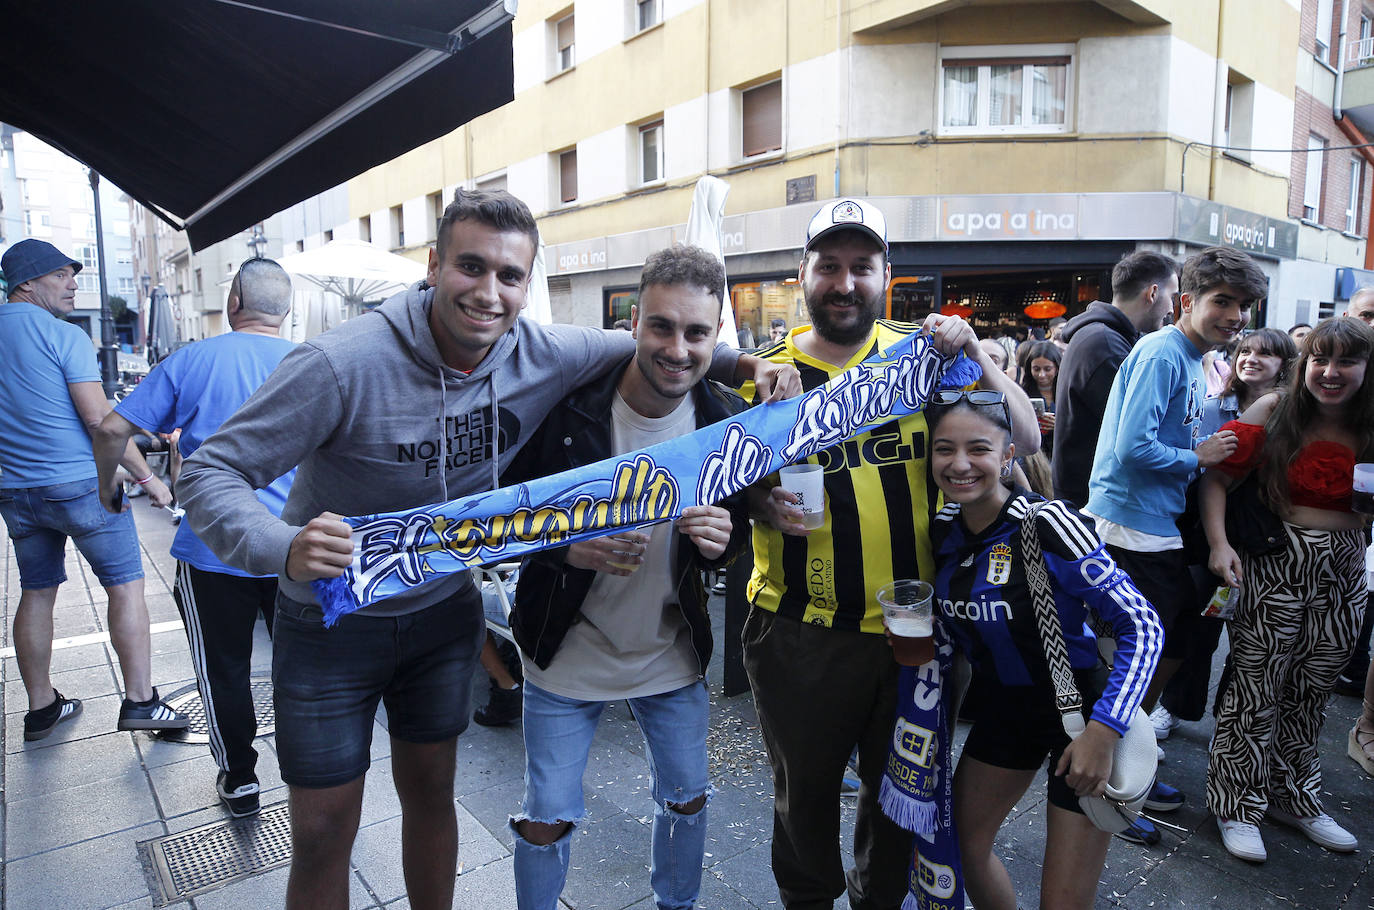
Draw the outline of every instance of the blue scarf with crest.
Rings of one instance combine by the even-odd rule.
[[[925,333],[912,333],[819,387],[794,398],[754,408],[684,436],[547,477],[411,510],[345,518],[353,528],[354,558],[341,577],[313,582],[328,627],[342,616],[443,575],[490,563],[518,559],[532,552],[678,518],[688,506],[717,503],[784,467],[889,421],[921,410],[937,386],[964,387],[978,380],[980,368],[961,354],[953,358],[942,356]]]
[[[950,678],[953,656],[953,645],[938,620],[935,624],[936,658],[921,667],[903,667],[899,677],[898,715],[878,799],[886,815],[900,826],[916,834],[909,874],[908,893],[903,902],[903,910],[963,910],[965,905],[957,833],[953,816],[953,777],[949,706],[944,684]]]

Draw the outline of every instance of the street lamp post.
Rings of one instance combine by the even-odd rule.
[[[101,343],[98,354],[104,392],[107,399],[113,400],[118,386],[118,347],[115,340],[115,328],[108,296],[106,268],[103,246],[102,214],[99,185],[100,179],[99,175],[93,168],[88,170],[89,180],[93,192],[96,242],[96,255],[100,303]]]

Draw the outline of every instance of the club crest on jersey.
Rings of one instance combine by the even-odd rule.
[[[1007,543],[999,543],[990,549],[988,570],[986,578],[988,583],[994,585],[1004,585],[1010,580],[1012,549]]]

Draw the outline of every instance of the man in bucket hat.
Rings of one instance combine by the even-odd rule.
[[[151,647],[140,551],[132,516],[126,511],[112,515],[100,507],[90,434],[109,410],[90,339],[80,328],[63,320],[74,308],[80,264],[45,241],[27,238],[8,249],[0,259],[9,301],[0,306],[0,511],[13,544],[20,572],[21,597],[14,617],[14,644],[30,707],[24,719],[25,740],[39,740],[82,710],[80,699],[66,698],[53,687],[50,675],[54,608],[59,585],[65,580],[64,559],[67,538],[73,539],[107,593],[110,639],[120,659],[125,693],[118,720],[119,730],[182,729],[188,720],[161,701],[151,682]],[[121,462],[146,489],[154,505],[168,505],[172,498],[132,444]]]

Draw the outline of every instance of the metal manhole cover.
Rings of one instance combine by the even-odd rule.
[[[185,730],[171,731],[161,734],[162,739],[173,742],[203,744],[209,741],[209,729],[203,702],[196,684],[192,683],[179,689],[165,697],[164,701],[173,708],[187,715],[190,724]],[[257,725],[257,737],[272,734],[275,729],[275,720],[270,675],[250,677],[250,685]]]
[[[291,858],[290,820],[287,803],[283,801],[264,807],[258,816],[245,819],[227,819],[182,832],[139,842],[137,847],[150,883],[155,908],[198,895],[236,880],[286,864]]]

